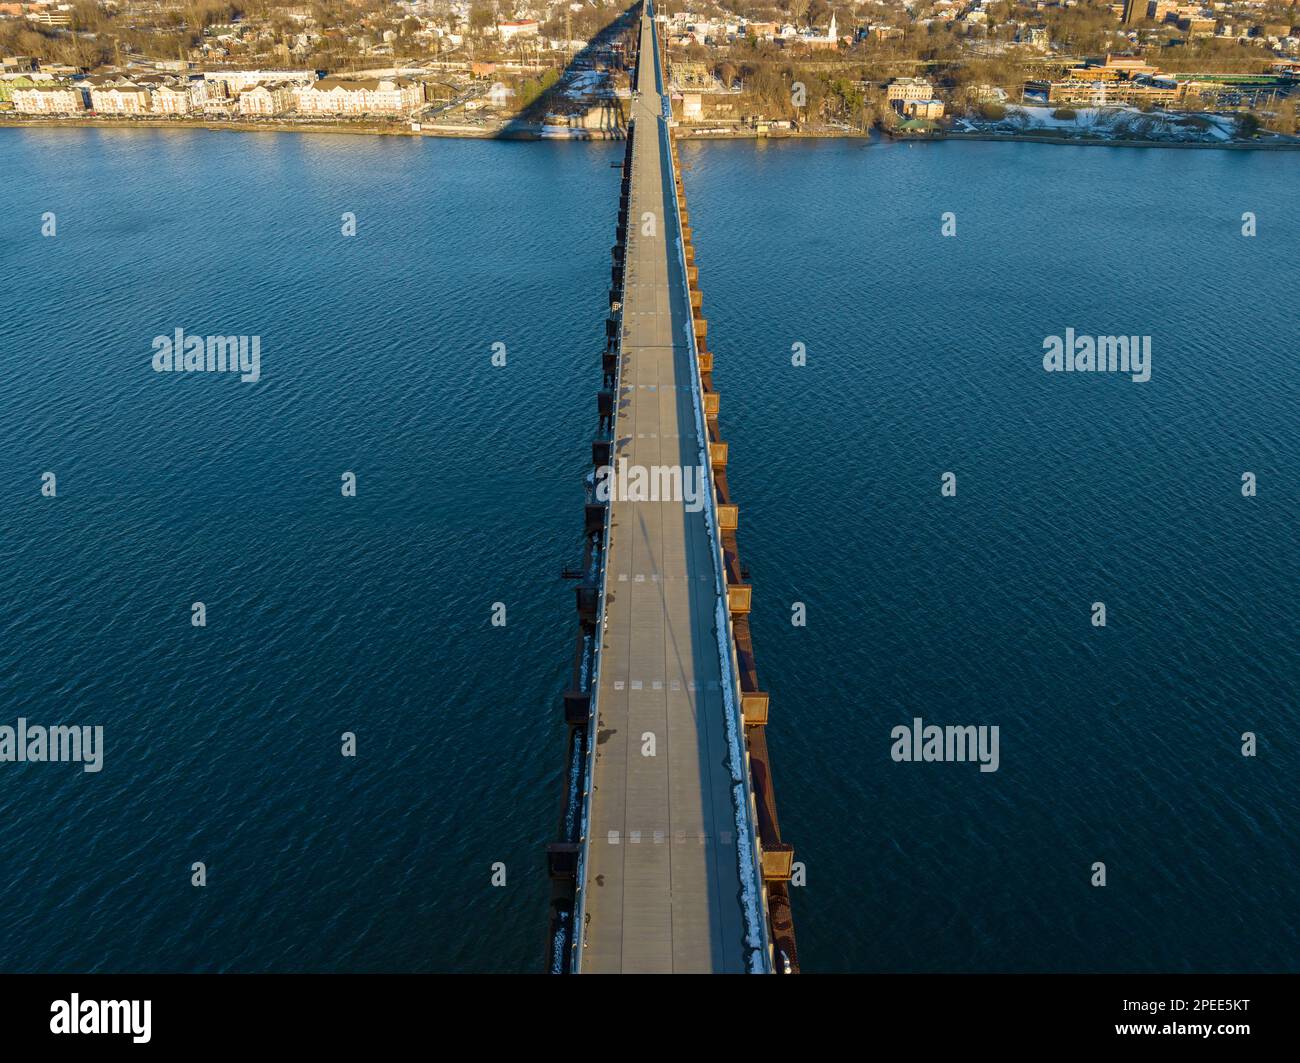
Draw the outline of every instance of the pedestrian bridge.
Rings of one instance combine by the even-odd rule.
[[[552,889],[549,963],[554,972],[591,973],[749,972],[792,973],[799,970],[789,903],[793,848],[781,840],[766,743],[769,697],[759,686],[748,622],[752,590],[736,544],[739,511],[727,486],[728,446],[722,439],[689,217],[682,189],[661,48],[649,3],[631,10],[637,37],[634,95],[624,163],[598,410],[601,434],[593,441],[583,569],[574,573],[580,625],[571,686],[563,698],[570,737],[566,796],[559,841],[548,848]]]

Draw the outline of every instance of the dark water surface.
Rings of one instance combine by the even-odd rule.
[[[572,587],[557,576],[578,554],[617,194],[618,145],[520,144],[363,137],[62,130],[0,132],[0,312],[0,722],[102,724],[105,768],[95,775],[69,764],[0,764],[0,970],[539,970],[545,953],[544,846],[557,824],[563,767],[561,706],[573,639]],[[794,911],[805,970],[1300,969],[1300,605],[1300,391],[1295,356],[1300,218],[1294,155],[955,143],[910,146],[848,142],[684,145],[685,175],[754,604],[783,830],[808,868]],[[890,761],[890,728],[912,720],[1000,726],[1001,769]],[[1065,332],[1152,336],[1152,380],[1042,372],[1042,341]],[[153,337],[186,332],[261,336],[261,381],[151,370]],[[1258,733],[1259,756],[1240,756],[1242,731]],[[340,757],[342,732],[357,733],[358,758]],[[44,471],[57,472],[58,498],[40,497]],[[1242,212],[1258,214],[1258,237],[1240,236]],[[1242,472],[1258,475],[1259,497],[1241,497]],[[342,472],[357,473],[358,497],[340,496]],[[942,472],[957,473],[957,497],[940,497]],[[1093,862],[1106,862],[1107,888],[1089,886]],[[1090,626],[1092,602],[1106,602],[1107,628]],[[207,604],[207,628],[190,626],[192,602]],[[957,237],[940,237],[942,212],[957,214]],[[209,868],[204,890],[189,885],[193,861]],[[807,603],[807,627],[789,624],[793,601]],[[508,625],[490,626],[493,602],[507,603]],[[357,237],[340,236],[343,212],[356,214]]]

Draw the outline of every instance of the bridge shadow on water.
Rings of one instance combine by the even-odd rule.
[[[634,44],[641,5],[635,4],[601,28],[584,47],[572,56],[556,81],[545,89],[495,134],[495,139],[535,139],[541,136],[548,115],[565,112],[575,101],[566,94],[571,79],[584,73],[605,69],[611,72],[626,69],[635,50]],[[575,133],[620,139],[625,136],[629,117],[625,102],[613,96],[598,99],[600,112],[597,124],[574,127]],[[584,117],[590,106],[585,101],[582,105]]]

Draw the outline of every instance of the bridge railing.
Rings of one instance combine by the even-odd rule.
[[[739,830],[742,824],[737,816],[737,854],[746,909],[747,949],[759,952],[759,972],[771,971],[773,960],[758,830],[758,812],[741,710],[740,670],[728,599],[724,553],[709,447],[709,436],[702,403],[703,387],[699,366],[699,352],[693,321],[689,318],[684,325],[692,369],[692,399],[700,450],[699,461],[707,488],[709,503],[705,511],[714,566],[718,647],[723,676],[725,709],[734,787],[741,787],[741,802],[733,801],[743,813],[748,838],[742,839]],[[665,120],[659,128],[663,156],[669,166],[674,166],[671,139],[672,111],[670,93],[661,89]],[[677,251],[683,284],[687,284],[688,271],[681,228],[681,211],[675,180],[670,181],[673,212],[678,221]],[[651,21],[657,84],[663,85],[661,53],[657,27]]]

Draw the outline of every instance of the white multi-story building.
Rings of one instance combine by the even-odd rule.
[[[381,79],[372,92],[372,110],[381,113],[403,114],[419,108],[424,102],[424,93],[423,84],[409,79],[396,78],[394,79]]]
[[[195,103],[190,86],[165,84],[160,86],[154,94],[152,104],[154,112],[159,114],[180,115],[188,114],[195,109]]]
[[[334,78],[324,78],[316,82],[299,88],[297,94],[297,110],[304,114],[358,114],[365,112],[368,95],[358,82],[349,82]]]
[[[934,98],[934,89],[930,82],[924,78],[908,77],[900,77],[892,80],[886,87],[886,101],[892,104],[900,101],[917,100],[928,100]]]
[[[51,85],[22,88],[14,90],[12,98],[16,112],[27,114],[58,114],[73,113],[85,110],[85,95],[81,89],[66,85]]]
[[[151,93],[148,89],[137,86],[112,86],[91,88],[91,105],[93,110],[102,114],[118,114],[127,115],[148,114],[152,109]]]
[[[538,37],[540,30],[540,23],[534,19],[501,22],[497,24],[497,31],[503,43],[507,43],[513,39],[521,37]]]
[[[402,78],[344,80],[335,78],[326,78],[299,89],[297,93],[297,106],[300,113],[311,114],[357,115],[369,113],[384,114],[404,114],[416,109],[424,103],[423,88],[420,83]]]
[[[239,96],[239,111],[242,115],[265,116],[278,115],[293,109],[295,102],[294,88],[288,85],[276,84],[260,84],[243,91]]]

